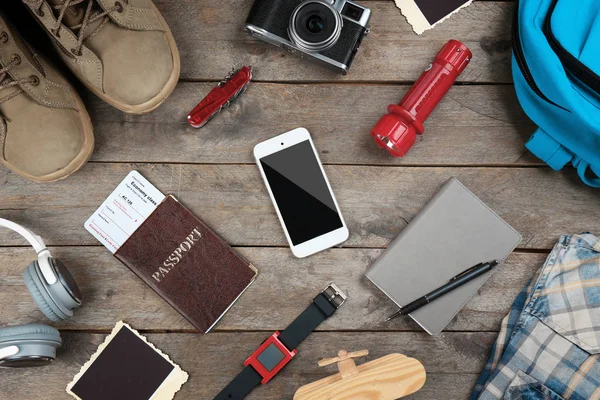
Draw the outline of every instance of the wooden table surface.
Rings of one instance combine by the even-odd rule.
[[[510,1],[478,1],[423,36],[415,35],[392,1],[362,1],[373,9],[372,30],[347,77],[341,77],[250,38],[241,30],[252,0],[155,0],[175,34],[182,58],[181,83],[163,106],[147,116],[127,116],[83,92],[95,127],[97,145],[91,163],[70,178],[54,184],[32,184],[5,169],[0,169],[0,216],[25,224],[46,239],[55,255],[69,265],[84,294],[85,303],[73,319],[59,325],[65,342],[54,365],[38,369],[0,372],[0,399],[68,399],[64,388],[119,319],[138,329],[191,375],[176,399],[210,399],[240,371],[244,360],[273,330],[285,328],[331,280],[348,292],[348,302],[299,347],[299,355],[271,384],[254,391],[249,400],[291,399],[297,387],[336,372],[334,367],[317,368],[318,358],[334,356],[339,349],[372,351],[364,361],[397,351],[422,360],[428,374],[426,386],[410,399],[445,400],[466,399],[484,365],[502,320],[514,298],[540,265],[561,234],[600,230],[599,192],[584,187],[573,170],[553,172],[525,150],[524,143],[535,128],[519,107],[510,79],[510,28],[514,3]],[[138,170],[165,193],[172,193],[260,269],[260,276],[210,335],[201,335],[83,229],[83,223],[132,168]],[[431,337],[408,319],[382,322],[396,307],[364,278],[365,271],[446,180],[454,175],[523,235],[523,241],[507,262],[454,319],[440,337]],[[293,258],[251,153],[254,144],[301,125],[312,134],[352,236],[343,246],[302,260]],[[445,42],[452,37],[463,41],[473,50],[474,60],[427,123],[425,136],[404,159],[393,159],[377,148],[368,133],[389,104],[398,101]],[[0,232],[0,299],[2,324],[47,323],[27,293],[21,274],[34,255],[19,237],[4,230]],[[256,80],[241,99],[200,131],[187,126],[185,115],[233,66],[254,65]]]

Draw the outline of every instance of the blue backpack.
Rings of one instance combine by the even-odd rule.
[[[569,163],[576,168],[581,179],[590,186],[600,187],[600,0],[519,0],[513,26],[513,73],[517,95],[524,110],[539,128],[525,145],[529,150],[555,170],[559,170]]]

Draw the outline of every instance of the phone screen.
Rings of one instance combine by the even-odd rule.
[[[344,226],[319,164],[310,142],[307,140],[260,159],[262,167],[290,237],[293,245],[298,245]]]

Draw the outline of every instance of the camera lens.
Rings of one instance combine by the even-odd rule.
[[[307,30],[311,33],[316,34],[320,33],[325,27],[325,23],[324,19],[322,15],[312,15],[307,18],[306,26]]]
[[[301,3],[294,11],[291,17],[288,32],[294,43],[303,49],[310,52],[318,52],[328,49],[336,43],[340,36],[343,22],[340,13],[329,4],[323,1],[315,0],[311,0]]]

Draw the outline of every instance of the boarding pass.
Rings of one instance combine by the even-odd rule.
[[[85,223],[85,228],[114,254],[154,211],[166,196],[156,188],[137,171],[132,171],[127,176]]]

